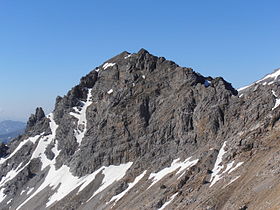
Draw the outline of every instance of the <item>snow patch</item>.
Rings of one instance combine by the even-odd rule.
[[[3,187],[0,191],[0,202],[1,202],[6,198],[6,194],[4,194],[5,187],[4,189]]]
[[[102,68],[105,70],[110,67],[111,67],[115,65],[115,63],[105,63]]]
[[[16,208],[19,209],[40,192],[47,187],[51,187],[54,190],[56,190],[53,195],[49,197],[49,201],[47,202],[46,207],[48,207],[57,201],[61,200],[71,192],[77,188],[79,188],[78,193],[81,191],[89,184],[93,181],[98,173],[102,171],[105,177],[104,178],[101,186],[94,194],[90,199],[116,181],[117,181],[123,177],[132,164],[132,162],[127,163],[118,166],[113,166],[113,165],[106,167],[104,166],[99,169],[91,174],[89,174],[79,178],[79,177],[72,175],[68,166],[64,165],[60,167],[57,171],[54,164],[50,165],[50,169],[44,181],[37,190],[20,205]]]
[[[225,187],[231,184],[239,178],[240,178],[240,176],[236,176],[238,177],[233,178]]]
[[[21,190],[23,191],[19,194],[21,195],[27,191],[25,190]]]
[[[37,146],[32,155],[31,160],[39,157],[42,163],[41,170],[42,170],[51,164],[55,164],[55,159],[54,157],[53,160],[48,159],[46,155],[45,154],[46,149],[50,144],[54,144],[54,149],[53,147],[52,151],[55,155],[55,157],[58,155],[57,145],[55,143],[55,137],[58,126],[53,119],[54,117],[52,113],[47,116],[47,117],[50,121],[49,125],[51,130],[51,134],[41,138],[38,143]]]
[[[272,84],[279,79],[280,73],[280,69],[278,69],[272,73],[267,75],[263,78],[257,81],[252,84],[238,89],[238,92],[250,87],[254,85],[255,84],[259,84],[261,83],[263,85],[270,85]],[[272,81],[268,82],[265,80],[271,80],[272,78]]]
[[[254,84],[250,84],[252,85],[245,86],[236,90],[239,92],[248,88],[252,86]]]
[[[12,199],[8,200],[10,201],[7,201],[6,205],[7,203],[7,205],[11,203]]]
[[[113,207],[130,189],[131,189],[144,177],[147,171],[145,170],[143,173],[136,177],[134,181],[133,182],[128,184],[128,188],[119,194],[112,197],[110,201],[109,202],[109,203],[113,201],[114,201]]]
[[[126,56],[123,58],[126,59],[132,56],[132,54],[130,54]]]
[[[274,90],[272,90],[272,92],[274,96],[276,99],[274,107],[271,109],[273,110],[277,108],[280,104],[280,100]]]
[[[20,143],[18,146],[8,157],[0,159],[0,164],[2,164],[14,156],[27,142],[32,142],[33,144],[44,134],[39,134],[41,135],[37,135],[33,137],[31,137],[21,142]]]
[[[33,188],[31,188],[27,191],[27,195],[28,195],[34,190],[34,186]]]
[[[156,173],[151,173],[149,177],[150,180],[151,178],[153,182],[152,183],[148,188],[148,189],[154,185],[156,183],[163,178],[168,174],[173,172],[178,169],[180,170],[178,171],[177,171],[176,175],[180,174],[183,171],[197,164],[198,160],[198,159],[190,161],[191,157],[190,157],[185,160],[185,161],[182,162],[181,163],[179,158],[174,160],[171,164],[171,166],[163,169],[160,171]],[[179,177],[180,178],[182,175]]]
[[[0,184],[0,186],[3,186],[8,182],[17,176],[17,174],[23,170],[30,162],[30,160],[25,166],[20,169],[21,165],[21,164],[15,169],[10,170],[4,177],[2,177]]]
[[[265,80],[269,79],[273,79],[274,80],[268,83],[269,85],[274,83],[275,79],[276,81],[277,79],[280,75],[280,69],[279,69],[275,71],[271,74],[266,75],[265,77],[260,80],[259,80],[255,83],[260,83]]]
[[[241,162],[237,163],[234,167],[234,161],[233,161],[229,163],[228,162],[226,169],[220,173],[219,172],[224,168],[223,164],[221,167],[220,165],[220,169],[215,176],[212,183],[210,184],[210,188],[212,186],[223,177],[224,174],[226,173],[230,174],[231,173],[243,164],[243,162]],[[209,181],[211,182],[211,180]],[[213,173],[214,175],[214,172]]]
[[[165,204],[164,202],[164,205],[160,208],[157,210],[162,210],[166,208],[174,199],[176,197],[178,193],[176,193],[172,196],[171,197]]]
[[[0,203],[5,199],[6,195],[4,193],[5,188],[3,186],[8,182],[15,178],[30,162],[30,160],[25,166],[21,168],[22,163],[15,169],[10,170],[4,177],[2,177],[0,184],[0,188],[2,185],[2,188],[0,192]]]
[[[277,98],[278,97],[275,91],[273,90],[272,89],[272,94]]]
[[[230,182],[223,186],[222,189],[226,188],[228,186],[238,179],[239,178],[241,177],[239,176],[236,177],[230,180]]]
[[[142,78],[145,79],[147,77],[144,75],[142,75]]]
[[[21,147],[29,141],[31,141],[34,145],[37,140],[39,140],[37,145],[29,161],[24,165],[26,166],[21,167],[22,163],[15,169],[13,169],[6,174],[6,176],[1,179],[0,186],[2,186],[9,181],[16,177],[24,168],[28,166],[32,159],[39,158],[41,159],[42,165],[41,169],[43,170],[45,168],[50,165],[54,167],[55,161],[55,159],[58,155],[59,153],[57,148],[57,144],[55,144],[53,149],[52,150],[56,157],[52,159],[54,160],[50,160],[45,156],[45,151],[48,145],[53,142],[54,144],[55,139],[56,131],[58,127],[53,118],[53,114],[49,114],[47,117],[50,121],[49,125],[52,133],[46,136],[43,136],[43,134],[28,138],[27,140],[24,140],[8,158],[8,159],[12,157],[16,152],[20,150]],[[0,191],[2,192],[5,190],[3,189]],[[27,202],[29,199],[28,197]],[[0,202],[2,201],[1,199]]]
[[[115,182],[121,179],[125,176],[126,172],[131,166],[134,163],[132,162],[128,162],[128,163],[117,166],[113,166],[113,165],[107,167],[103,167],[102,172],[102,173],[104,176],[102,183],[99,189],[97,189],[94,193],[88,200],[88,201],[90,200],[109,186]]]
[[[280,99],[276,99],[276,101],[274,107],[271,109],[273,110],[277,108],[280,104]]]
[[[108,94],[112,94],[113,93],[113,89],[111,89],[106,93]]]
[[[243,164],[243,162],[240,162],[236,164],[235,167],[231,168],[228,173],[229,173],[229,174],[235,170]]]

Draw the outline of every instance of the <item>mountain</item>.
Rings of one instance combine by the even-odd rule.
[[[222,78],[205,77],[189,68],[181,67],[172,61],[151,55],[148,51],[142,49],[137,53],[132,54],[124,52],[110,59],[81,78],[79,85],[72,88],[65,96],[56,98],[54,111],[46,116],[41,107],[29,119],[25,133],[8,144],[0,146],[0,209],[24,209],[28,210],[43,209],[84,209],[119,209],[123,210],[152,209],[241,209],[279,209],[280,184],[279,180],[280,168],[280,110],[277,105],[280,92],[278,80],[268,85],[256,84],[241,94]]]
[[[15,138],[23,133],[24,133],[24,129],[20,129],[22,130],[18,130],[7,134],[0,135],[0,142],[2,142],[6,143],[13,139],[14,138]]]
[[[23,133],[26,125],[25,123],[18,121],[5,120],[5,121],[0,122],[0,142],[6,142],[14,138]]]
[[[3,135],[11,133],[19,130],[23,130],[25,128],[26,124],[22,122],[18,121],[5,120],[5,121],[0,122],[0,135]]]

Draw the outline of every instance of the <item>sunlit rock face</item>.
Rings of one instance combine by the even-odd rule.
[[[222,78],[205,77],[189,68],[181,67],[172,61],[151,55],[148,51],[142,49],[137,53],[132,54],[124,52],[108,60],[82,78],[79,85],[75,86],[63,97],[57,97],[54,111],[47,115],[40,107],[29,119],[25,133],[8,144],[0,146],[0,209],[123,209],[269,209],[278,208],[279,191],[280,155],[278,137],[280,116],[278,98],[278,80],[259,82],[239,91],[235,90],[230,84]]]

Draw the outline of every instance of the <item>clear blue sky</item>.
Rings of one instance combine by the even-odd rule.
[[[73,86],[79,82],[80,77],[109,58],[123,51],[136,52],[141,48],[145,48],[155,55],[163,56],[174,61],[180,65],[190,67],[206,76],[222,76],[237,88],[249,84],[275,69],[280,67],[280,0],[236,0],[232,1],[220,0],[171,0],[146,0],[138,1],[118,0],[90,0],[79,1],[69,0],[50,0],[44,1],[32,0],[2,0],[0,4],[0,105],[0,119],[13,119],[26,120],[37,106],[41,106],[49,113],[52,109],[57,95],[63,95]]]

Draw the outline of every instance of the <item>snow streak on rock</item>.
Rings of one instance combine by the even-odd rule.
[[[0,186],[3,186],[8,182],[17,176],[19,172],[20,173],[30,162],[30,160],[25,166],[21,168],[21,164],[15,169],[10,170],[6,175],[7,176],[2,177],[1,179]],[[6,195],[4,193],[5,188],[2,188],[0,191],[0,202],[1,202],[5,199]]]
[[[116,181],[117,181],[125,176],[126,172],[132,164],[131,162],[117,166],[112,165],[107,167],[104,166],[99,169],[93,173],[82,177],[78,177],[71,174],[69,166],[63,165],[58,169],[55,168],[55,159],[59,153],[57,150],[57,146],[56,144],[54,150],[55,158],[51,161],[47,159],[43,158],[43,161],[49,161],[44,163],[45,166],[49,166],[50,168],[43,182],[36,191],[31,194],[21,205],[16,208],[19,209],[22,207],[36,195],[47,187],[51,188],[56,191],[50,196],[49,200],[46,205],[48,207],[55,203],[57,201],[61,200],[71,192],[77,188],[78,188],[78,193],[82,190],[95,179],[96,175],[101,172],[104,174],[104,178],[102,184],[98,190],[93,194],[92,198],[100,192],[107,188],[109,186]],[[50,126],[52,131],[51,138],[55,138],[56,129],[58,127],[53,120],[51,115],[49,115],[51,121]],[[45,148],[45,145],[42,147]],[[39,150],[43,151],[42,149]]]
[[[174,199],[177,195],[179,193],[176,193],[172,196],[171,197],[165,204],[164,202],[164,205],[160,208],[157,210],[164,210]]]
[[[5,184],[12,180],[13,179],[29,164],[32,159],[32,158],[28,161],[29,162],[22,167],[22,163],[15,169],[10,170],[5,176],[1,178],[0,187],[0,203],[4,200],[6,196],[4,193],[5,187],[4,189]],[[27,142],[31,142],[34,144],[39,139],[41,135],[38,135],[34,137],[31,137],[27,139],[20,143],[16,149],[15,149],[13,153],[12,153],[6,158],[4,158],[0,160],[0,164],[2,164],[4,163],[15,155]]]
[[[213,173],[211,174],[210,183],[211,181],[210,187],[214,185],[220,178],[219,172],[223,169],[223,165],[219,165],[222,163],[222,158],[225,153],[226,153],[225,149],[226,143],[226,141],[225,141],[222,146],[218,154],[216,161],[214,165],[214,167],[212,171]]]
[[[274,107],[271,109],[273,110],[277,108],[280,104],[280,100],[274,90],[272,90],[272,92],[274,96],[276,99]]]
[[[33,188],[31,188],[27,191],[27,195],[28,195],[34,190],[34,186]]]
[[[132,54],[130,54],[126,56],[123,58],[126,59],[132,56]]]
[[[225,173],[227,173],[229,174],[235,170],[243,164],[243,162],[241,162],[237,163],[234,167],[234,161],[228,163],[224,171],[222,171],[224,167],[224,165],[221,165],[223,156],[226,152],[224,148],[225,148],[226,144],[226,142],[224,142],[220,150],[215,163],[213,170],[212,169],[213,173],[211,175],[210,181],[211,183],[209,187],[212,187],[215,183],[219,181]]]
[[[143,173],[136,177],[134,181],[133,182],[128,184],[128,188],[119,194],[112,197],[110,201],[109,202],[109,203],[113,201],[114,201],[114,205],[113,203],[114,206],[124,195],[138,183],[145,175],[147,171],[145,170]]]
[[[241,162],[237,163],[233,168],[234,162],[233,160],[232,162],[228,163],[226,169],[224,171],[220,172],[221,173],[215,176],[217,177],[215,183],[213,181],[213,184],[211,183],[210,187],[213,185],[222,178],[225,173],[231,174],[229,173],[231,173],[243,164],[243,162]],[[221,170],[223,167],[222,165]]]
[[[5,188],[2,188],[0,191],[0,202],[1,202],[5,199],[6,195],[4,193]]]
[[[156,173],[151,173],[149,177],[150,180],[151,178],[153,182],[152,183],[148,188],[148,189],[158,182],[160,180],[166,176],[166,175],[175,171],[178,169],[180,170],[176,173],[176,175],[181,173],[183,171],[197,164],[198,160],[198,159],[190,161],[191,157],[189,158],[188,158],[184,161],[182,162],[181,163],[179,158],[174,160],[171,164],[171,166],[163,169],[160,171]]]
[[[273,73],[267,75],[263,78],[249,85],[238,89],[238,91],[241,91],[246,89],[254,85],[254,84],[271,85],[277,81],[279,81],[280,77],[280,69],[275,70]]]
[[[80,145],[83,139],[87,129],[87,109],[92,103],[92,92],[91,94],[92,89],[89,89],[88,91],[87,98],[86,102],[81,101],[82,105],[82,107],[80,111],[77,107],[74,107],[75,113],[71,112],[70,111],[70,115],[74,116],[77,120],[78,119],[77,125],[77,129],[73,132],[75,132],[75,137],[79,145]]]
[[[280,69],[278,69],[272,73],[267,75],[262,79],[257,81],[256,83],[260,83],[264,82],[263,85],[267,85],[266,84],[270,85],[274,83],[274,81],[275,81],[279,78],[280,74]],[[270,80],[268,83],[264,81],[269,80]]]
[[[248,88],[252,86],[254,84],[250,84],[252,85],[245,86],[238,89],[236,90],[239,92]]]
[[[241,162],[237,163],[233,168],[230,168],[228,172],[229,174],[235,170],[243,164],[243,162]]]
[[[111,89],[106,93],[110,94],[113,93],[113,89]]]
[[[40,158],[42,165],[41,170],[42,170],[51,164],[54,164],[55,162],[55,158],[53,158],[53,160],[48,159],[45,153],[46,150],[49,145],[53,143],[54,147],[52,150],[52,151],[55,155],[56,158],[59,153],[57,148],[57,144],[55,144],[55,140],[56,130],[58,127],[53,118],[53,114],[50,114],[47,116],[50,121],[49,125],[51,130],[51,134],[47,136],[41,138],[35,150],[32,155],[31,160],[36,158]]]
[[[106,69],[115,65],[115,63],[106,63],[103,65],[103,69],[106,70]]]
[[[15,153],[21,149],[23,145],[30,141],[34,143],[39,140],[37,145],[29,161],[25,166],[21,167],[21,163],[16,169],[10,171],[6,176],[1,179],[0,186],[2,186],[12,179],[28,165],[32,159],[40,158],[42,165],[41,170],[42,170],[49,166],[48,172],[42,184],[35,190],[33,188],[28,191],[27,195],[30,194],[26,200],[17,207],[18,210],[43,190],[48,187],[49,187],[56,191],[49,197],[49,200],[46,205],[48,207],[60,200],[77,188],[81,191],[94,180],[96,175],[100,172],[104,173],[104,178],[102,184],[92,197],[102,191],[116,181],[124,177],[125,174],[132,164],[131,162],[117,166],[102,167],[93,173],[79,178],[80,177],[73,176],[68,166],[63,165],[58,169],[55,168],[56,158],[59,154],[55,137],[58,126],[53,119],[53,113],[47,116],[50,121],[49,125],[51,130],[51,134],[46,136],[40,135],[29,138],[21,143],[10,156],[4,159],[1,159],[2,164],[3,163],[12,157]],[[91,103],[91,89],[89,89],[87,100],[79,113],[80,114],[70,113],[74,116],[78,118],[78,125],[83,125],[84,129],[76,136],[80,143],[86,131],[86,109]],[[49,144],[53,144],[53,148],[52,151],[55,155],[52,160],[48,159],[45,152]],[[5,200],[4,187],[0,191],[0,201]],[[77,107],[74,111],[78,111]]]
[[[35,135],[37,136],[31,137],[21,142],[17,147],[8,157],[0,159],[0,164],[2,164],[13,157],[27,142],[32,142],[33,144],[41,137],[39,136],[44,135],[42,134],[40,135]]]
[[[48,185],[52,187],[52,189],[56,189],[56,191],[50,198],[47,204],[47,207],[58,201],[62,199],[71,192],[78,187],[78,193],[80,192],[93,181],[98,173],[103,172],[104,176],[102,184],[100,187],[93,195],[89,200],[112,184],[125,176],[126,172],[130,167],[134,163],[130,162],[129,163],[118,165],[120,166],[113,166],[113,165],[106,167],[104,166],[99,169],[91,174],[80,177],[73,176],[70,171],[70,168],[64,165],[58,170],[48,174],[51,176],[45,179],[50,183]]]
[[[127,162],[129,163],[118,165],[120,166],[115,166],[113,165],[106,167],[103,166],[101,169],[104,176],[102,183],[99,189],[96,190],[92,196],[87,200],[89,201],[99,193],[115,182],[121,179],[125,176],[127,170],[132,166],[133,162]]]
[[[230,185],[231,184],[239,178],[241,176],[238,176],[234,178],[227,184]]]
[[[50,121],[49,125],[51,130],[51,134],[40,139],[36,148],[32,155],[31,160],[34,158],[40,158],[41,162],[42,162],[42,166],[41,170],[42,170],[48,166],[50,166],[50,168],[47,176],[43,184],[33,193],[20,205],[16,208],[19,209],[31,199],[48,185],[45,186],[46,180],[51,172],[56,169],[55,168],[55,163],[57,155],[58,157],[59,152],[57,148],[57,145],[55,141],[56,131],[58,127],[53,118],[53,114],[52,113],[47,116]],[[54,148],[52,150],[55,156],[52,160],[50,160],[46,157],[45,152],[47,146],[52,143],[54,144]]]

